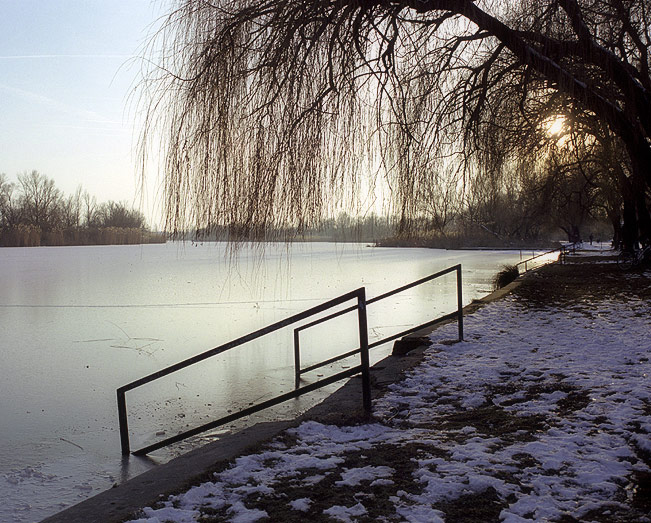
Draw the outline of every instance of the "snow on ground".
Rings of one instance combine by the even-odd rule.
[[[576,249],[578,252],[585,251],[591,251],[591,254],[594,255],[596,250],[597,254],[600,252],[606,254],[617,254],[618,251],[612,251],[612,241],[604,242],[600,242],[594,241],[591,243],[588,241],[584,241],[576,244]],[[561,242],[562,244],[567,245],[572,245],[568,242]]]
[[[595,241],[591,244],[587,241],[575,244],[575,248],[568,253],[568,260],[578,257],[615,257],[619,254],[619,250],[613,250],[612,242],[597,242]],[[571,246],[570,242],[560,242],[567,246]],[[613,258],[612,263],[616,262]]]
[[[308,421],[282,435],[260,453],[239,457],[231,467],[215,474],[213,482],[205,483],[144,510],[138,523],[195,521],[201,516],[234,521],[328,519],[354,522],[357,518],[432,522],[445,520],[453,511],[477,511],[477,520],[498,519],[508,522],[569,518],[591,520],[596,513],[602,518],[649,520],[642,511],[630,512],[635,500],[636,474],[648,475],[651,425],[651,304],[636,298],[577,303],[569,307],[529,308],[514,296],[488,305],[466,318],[465,342],[451,343],[457,328],[454,323],[435,331],[423,362],[374,403],[375,422],[353,426],[337,426]]]

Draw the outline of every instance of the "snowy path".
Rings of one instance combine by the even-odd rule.
[[[373,520],[427,522],[464,519],[477,521],[582,520],[650,521],[648,494],[638,486],[650,478],[651,448],[651,303],[634,295],[554,307],[530,308],[516,295],[488,305],[466,319],[466,342],[447,343],[456,336],[456,324],[436,330],[423,362],[373,404],[376,423],[342,427],[309,422],[286,432],[260,453],[238,458],[231,467],[217,473],[213,480],[144,510],[138,522],[239,521]],[[642,285],[649,285],[648,276],[630,275]]]

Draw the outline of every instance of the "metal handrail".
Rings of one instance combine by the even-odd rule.
[[[133,452],[136,455],[143,455],[171,444],[249,415],[280,403],[326,386],[339,380],[362,372],[363,408],[367,411],[371,410],[368,330],[366,308],[365,288],[361,287],[324,303],[214,348],[170,366],[134,381],[117,389],[117,401],[122,454],[130,454],[130,448],[126,399],[126,392],[239,346],[353,299],[357,299],[357,304],[348,310],[358,310],[359,348],[352,353],[360,353],[360,365],[284,394],[216,420],[165,439]]]
[[[562,265],[564,258],[570,251],[575,252],[576,248],[576,244],[574,243],[569,245],[562,245],[558,248],[535,255],[525,260],[522,260],[514,265],[519,268],[522,265],[524,265],[524,272],[528,271],[527,265],[534,260],[538,258],[546,256],[554,253],[559,251],[559,259]]]
[[[381,300],[422,284],[456,271],[457,275],[457,311],[440,317],[393,335],[380,339],[368,345],[370,349],[397,339],[430,326],[452,319],[457,319],[459,341],[463,341],[463,316],[462,287],[461,264],[453,266],[367,300],[367,305]],[[302,325],[294,329],[295,382],[295,389],[299,389],[301,375],[354,355],[361,349],[356,349],[321,362],[301,369],[300,362],[300,332],[309,328],[353,311],[355,307],[349,307]]]

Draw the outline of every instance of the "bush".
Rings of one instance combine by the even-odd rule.
[[[515,280],[519,275],[519,271],[517,265],[506,265],[498,272],[493,281],[493,289],[497,290],[504,287]]]

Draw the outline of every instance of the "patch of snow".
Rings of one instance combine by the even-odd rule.
[[[342,480],[336,481],[335,484],[341,486],[358,486],[362,481],[366,481],[370,482],[378,478],[385,478],[392,475],[396,470],[386,466],[380,466],[376,467],[372,466],[350,469],[344,469],[341,474]]]
[[[307,512],[312,504],[312,500],[308,498],[298,498],[300,499],[293,500],[289,502],[290,507],[294,510],[298,511]]]
[[[370,484],[371,487],[378,486],[386,486],[395,484],[396,483],[392,480],[386,479],[377,479],[373,481]]]
[[[486,403],[486,397],[482,394],[470,394],[461,402],[461,406],[466,409],[473,409],[481,406]]]
[[[398,504],[396,507],[396,513],[406,521],[413,523],[444,523],[444,518],[445,514],[442,512],[423,505],[408,505]]]
[[[351,517],[360,516],[365,515],[367,512],[366,508],[360,503],[359,503],[351,507],[348,507],[336,505],[330,508],[323,511],[323,513],[339,521],[348,522],[352,522]]]

